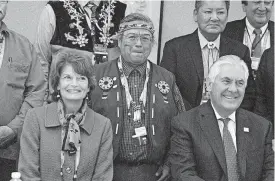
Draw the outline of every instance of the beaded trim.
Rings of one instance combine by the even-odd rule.
[[[123,32],[130,29],[145,29],[149,31],[153,34],[155,31],[153,26],[151,26],[148,24],[140,23],[142,24],[135,23],[133,24],[124,24],[120,25],[119,29],[119,33]]]

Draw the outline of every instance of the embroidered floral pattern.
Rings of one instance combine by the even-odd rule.
[[[72,41],[72,44],[77,44],[81,47],[86,46],[84,45],[88,44],[88,40],[86,37],[87,35],[88,34],[84,33],[84,28],[79,24],[81,23],[83,19],[85,19],[84,15],[78,12],[77,11],[77,10],[73,7],[77,5],[76,4],[75,2],[69,0],[65,0],[64,3],[63,7],[68,11],[68,13],[72,20],[74,20],[76,21],[70,24],[70,28],[74,28],[74,27],[78,30],[78,34],[74,35],[70,34],[72,33],[70,32],[64,34],[67,40],[68,41]]]
[[[158,88],[163,95],[165,95],[169,93],[170,89],[169,85],[164,81],[159,81],[157,85]]]
[[[99,81],[99,86],[101,89],[106,91],[107,90],[111,89],[113,87],[114,81],[112,78],[108,77],[102,77]]]
[[[113,43],[112,37],[109,32],[110,28],[114,26],[111,22],[112,18],[114,14],[115,5],[116,1],[114,0],[109,1],[109,3],[104,3],[99,15],[99,20],[98,20],[95,18],[91,18],[90,20],[92,25],[91,30],[91,35],[95,35],[95,30],[94,26],[95,26],[99,29],[100,33],[99,32],[100,36],[99,39],[106,47],[109,43]],[[71,29],[75,28],[78,30],[78,34],[73,35],[69,32],[64,34],[67,40],[68,41],[72,41],[72,44],[77,44],[81,47],[86,46],[86,44],[88,44],[87,34],[83,32],[84,28],[81,25],[82,21],[86,19],[85,15],[83,13],[79,13],[76,9],[76,2],[69,0],[63,0],[64,4],[63,6],[68,12],[68,13],[72,20],[76,20],[75,21],[69,25]],[[103,27],[99,28],[98,21],[100,21],[103,23]]]
[[[105,3],[103,6],[99,15],[99,22],[100,20],[103,24],[103,27],[101,28],[100,29],[101,32],[100,33],[101,37],[99,38],[102,43],[106,46],[110,43],[113,43],[113,40],[111,34],[108,32],[110,32],[110,28],[114,26],[112,22],[111,24],[112,17],[114,16],[114,12],[116,0],[109,0],[109,3]]]

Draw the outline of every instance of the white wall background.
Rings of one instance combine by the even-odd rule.
[[[162,30],[161,49],[161,54],[165,42],[170,39],[179,36],[191,33],[195,30],[197,26],[193,19],[194,0],[192,1],[168,1],[164,1],[163,18]],[[10,29],[12,29],[19,33],[20,33],[27,37],[31,42],[35,41],[36,30],[40,14],[47,1],[10,1],[8,5],[8,9],[6,18],[4,20]],[[231,3],[228,20],[230,21],[243,18],[245,15],[242,10],[240,0],[236,1],[231,1]],[[159,11],[155,9],[152,9],[152,12]],[[274,20],[274,13],[271,19]],[[156,60],[153,61],[156,63]]]

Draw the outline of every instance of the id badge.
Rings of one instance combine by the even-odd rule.
[[[251,67],[253,70],[257,70],[260,62],[260,58],[256,57],[251,57],[252,63],[251,62]]]
[[[141,126],[143,127],[135,128],[135,135],[137,135],[139,137],[148,135],[147,134],[146,127],[145,126]]]
[[[142,145],[146,145],[148,142],[147,138],[147,134],[146,127],[144,126],[140,127],[134,129],[135,135],[132,136],[132,138],[136,138],[138,141],[140,146]]]

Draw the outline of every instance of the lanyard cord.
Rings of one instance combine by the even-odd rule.
[[[252,43],[251,38],[247,27],[246,25],[245,29],[248,35],[249,39],[250,42],[252,46],[251,49],[254,50],[258,44],[260,41],[261,43],[262,38],[265,36],[265,32],[266,33],[268,28],[267,27],[263,34],[260,38],[260,39],[255,45],[254,47],[253,45],[253,41]]]

